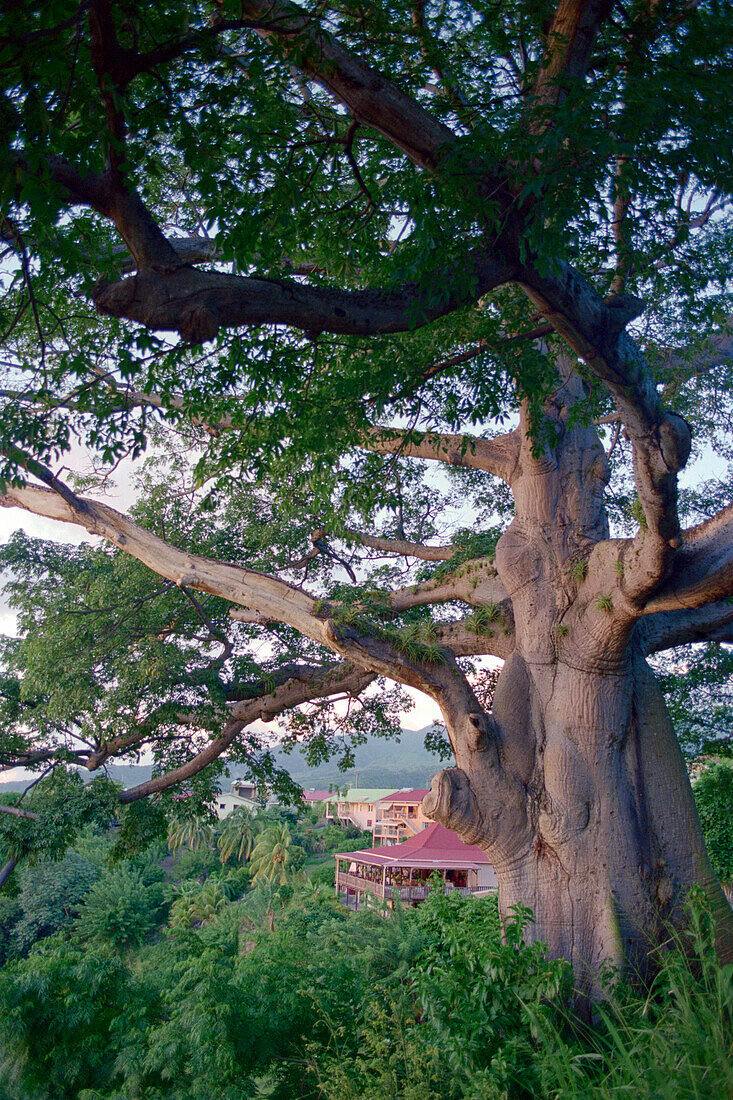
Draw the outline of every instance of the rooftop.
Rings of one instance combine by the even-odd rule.
[[[385,797],[394,793],[394,788],[349,788],[344,796],[335,792],[330,796],[331,800],[337,800],[341,802],[360,803],[376,803]]]
[[[302,793],[305,801],[310,802],[316,802],[321,801],[325,802],[334,800],[336,796],[330,791],[323,789],[304,789]]]
[[[420,832],[399,844],[347,853],[336,853],[336,857],[377,866],[445,868],[462,868],[477,869],[491,864],[488,856],[477,846],[465,844],[457,834],[436,822]]]
[[[412,789],[408,790],[401,790],[396,792],[381,799],[380,802],[387,803],[421,803],[425,796],[429,793],[428,789]]]

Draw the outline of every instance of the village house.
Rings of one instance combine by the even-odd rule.
[[[239,789],[234,789],[236,784],[232,783],[230,792],[220,792],[216,797],[213,807],[218,819],[222,820],[230,815],[236,809],[242,807],[255,814],[261,806],[257,798],[242,794]]]
[[[336,792],[330,796],[331,800],[326,807],[326,820],[337,820],[345,824],[351,824],[365,831],[372,831],[375,823],[378,819],[378,806],[381,799],[394,793],[394,789],[350,788],[343,794]]]
[[[302,796],[304,802],[309,805],[313,805],[319,803],[327,803],[334,800],[337,796],[331,791],[323,789],[309,789],[303,789]]]
[[[396,902],[414,906],[425,900],[433,886],[433,876],[438,875],[442,881],[439,887],[448,892],[455,890],[467,895],[482,896],[497,887],[497,877],[485,853],[478,847],[465,844],[456,834],[437,823],[432,823],[400,844],[383,845],[364,851],[336,854],[336,893],[340,901],[349,907],[358,908],[377,900],[393,908]]]
[[[373,827],[373,846],[378,847],[397,844],[430,826],[433,822],[423,813],[422,802],[427,793],[427,789],[413,789],[398,791],[381,798],[376,809],[376,816]]]

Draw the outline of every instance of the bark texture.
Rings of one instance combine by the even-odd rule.
[[[475,707],[443,707],[458,766],[436,775],[424,805],[428,814],[487,851],[497,870],[501,912],[506,916],[516,904],[530,907],[536,917],[528,935],[548,942],[553,955],[571,960],[583,994],[597,995],[604,966],[609,964],[646,974],[650,949],[664,940],[666,927],[684,925],[684,902],[694,884],[703,887],[718,918],[720,953],[726,959],[733,957],[733,924],[730,910],[708,862],[684,763],[663,699],[645,659],[636,614],[626,595],[622,568],[608,569],[610,557],[623,562],[620,541],[609,540],[602,495],[607,473],[606,458],[593,429],[564,427],[575,381],[571,378],[552,413],[559,433],[558,445],[537,457],[525,433],[522,454],[510,482],[516,502],[516,517],[497,545],[496,570],[513,604],[514,647],[501,672],[490,715]]]

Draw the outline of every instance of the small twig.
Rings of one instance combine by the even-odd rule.
[[[217,641],[223,648],[223,652],[220,656],[219,660],[225,660],[229,658],[233,650],[233,645],[221,632],[216,629],[198,600],[190,590],[186,586],[181,585],[180,590],[193,606],[199,618],[209,631],[211,639]]]
[[[367,209],[378,210],[377,205],[364,181],[353,153],[353,145],[355,136],[359,126],[359,122],[353,122],[349,128],[344,146],[347,158],[351,167],[355,178],[362,192],[366,196],[369,205]]]

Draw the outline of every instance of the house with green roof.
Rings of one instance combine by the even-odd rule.
[[[378,804],[381,799],[395,793],[395,788],[356,788],[349,788],[342,794],[334,793],[334,799],[328,803],[326,817],[331,820],[337,820],[345,824],[352,824],[363,830],[372,831],[378,816]]]

